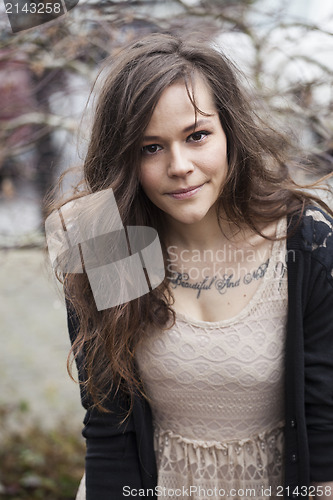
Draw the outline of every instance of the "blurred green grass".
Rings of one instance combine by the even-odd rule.
[[[0,446],[0,500],[74,500],[84,469],[85,444],[81,435],[60,420],[56,427],[49,429],[42,429],[37,422],[20,431],[12,429],[12,420],[20,421],[25,419],[26,414],[29,410],[24,402],[14,405],[0,405],[0,419],[2,423],[2,428]]]

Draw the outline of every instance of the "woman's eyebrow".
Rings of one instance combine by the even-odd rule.
[[[211,123],[212,122],[208,119],[201,119],[194,123],[184,128],[182,132],[185,133],[192,131],[193,131],[198,128]],[[162,138],[158,136],[148,135],[150,136],[144,136],[143,139],[145,141],[156,141]]]
[[[195,122],[191,125],[190,125],[183,129],[184,134],[185,133],[190,131],[194,131],[194,130],[199,128],[205,125],[207,125],[211,123],[211,120],[207,119],[199,119],[195,124]]]

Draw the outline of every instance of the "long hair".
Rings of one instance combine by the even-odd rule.
[[[262,123],[240,83],[236,68],[221,52],[210,44],[166,34],[152,34],[122,50],[116,57],[106,61],[107,73],[97,103],[90,140],[84,163],[84,189],[78,196],[112,188],[124,226],[146,225],[154,227],[159,233],[166,265],[167,253],[163,237],[161,211],[151,203],[140,186],[139,177],[143,135],[162,92],[169,86],[180,81],[184,82],[196,114],[204,113],[196,106],[193,82],[196,75],[200,75],[211,89],[227,141],[228,172],[218,202],[218,213],[224,213],[231,222],[240,226],[245,224],[259,234],[263,223],[268,223],[294,212],[302,213],[306,204],[315,201],[325,209],[330,210],[321,200],[308,194],[290,179],[287,166],[289,146],[284,137]],[[109,394],[120,389],[132,398],[138,392],[145,393],[135,366],[135,351],[139,343],[154,328],[166,328],[174,318],[172,307],[172,295],[168,287],[168,275],[159,287],[147,294],[129,302],[106,310],[97,311],[86,274],[64,274],[63,279],[66,297],[79,322],[79,330],[72,348],[74,357],[84,354],[86,376],[85,389],[99,409],[106,409]]]

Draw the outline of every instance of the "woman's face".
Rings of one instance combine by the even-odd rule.
[[[212,116],[197,115],[197,125],[194,129],[195,119],[195,112],[183,82],[178,82],[165,89],[158,102],[151,119],[145,131],[141,157],[141,175],[140,179],[143,190],[151,201],[165,213],[170,222],[174,220],[184,224],[192,224],[200,221],[205,218],[216,217],[214,207],[227,173],[227,144],[226,137],[222,128],[211,90],[202,77],[198,76],[195,80],[194,93],[196,103],[199,109]]]

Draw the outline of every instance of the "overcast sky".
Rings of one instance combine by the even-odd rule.
[[[287,1],[283,0],[260,0],[257,5],[262,4],[264,8],[276,8],[282,7],[286,14],[291,17],[304,18],[308,21],[319,23],[323,23],[327,26],[329,24],[332,30],[333,16],[333,4],[332,0],[291,0]]]

